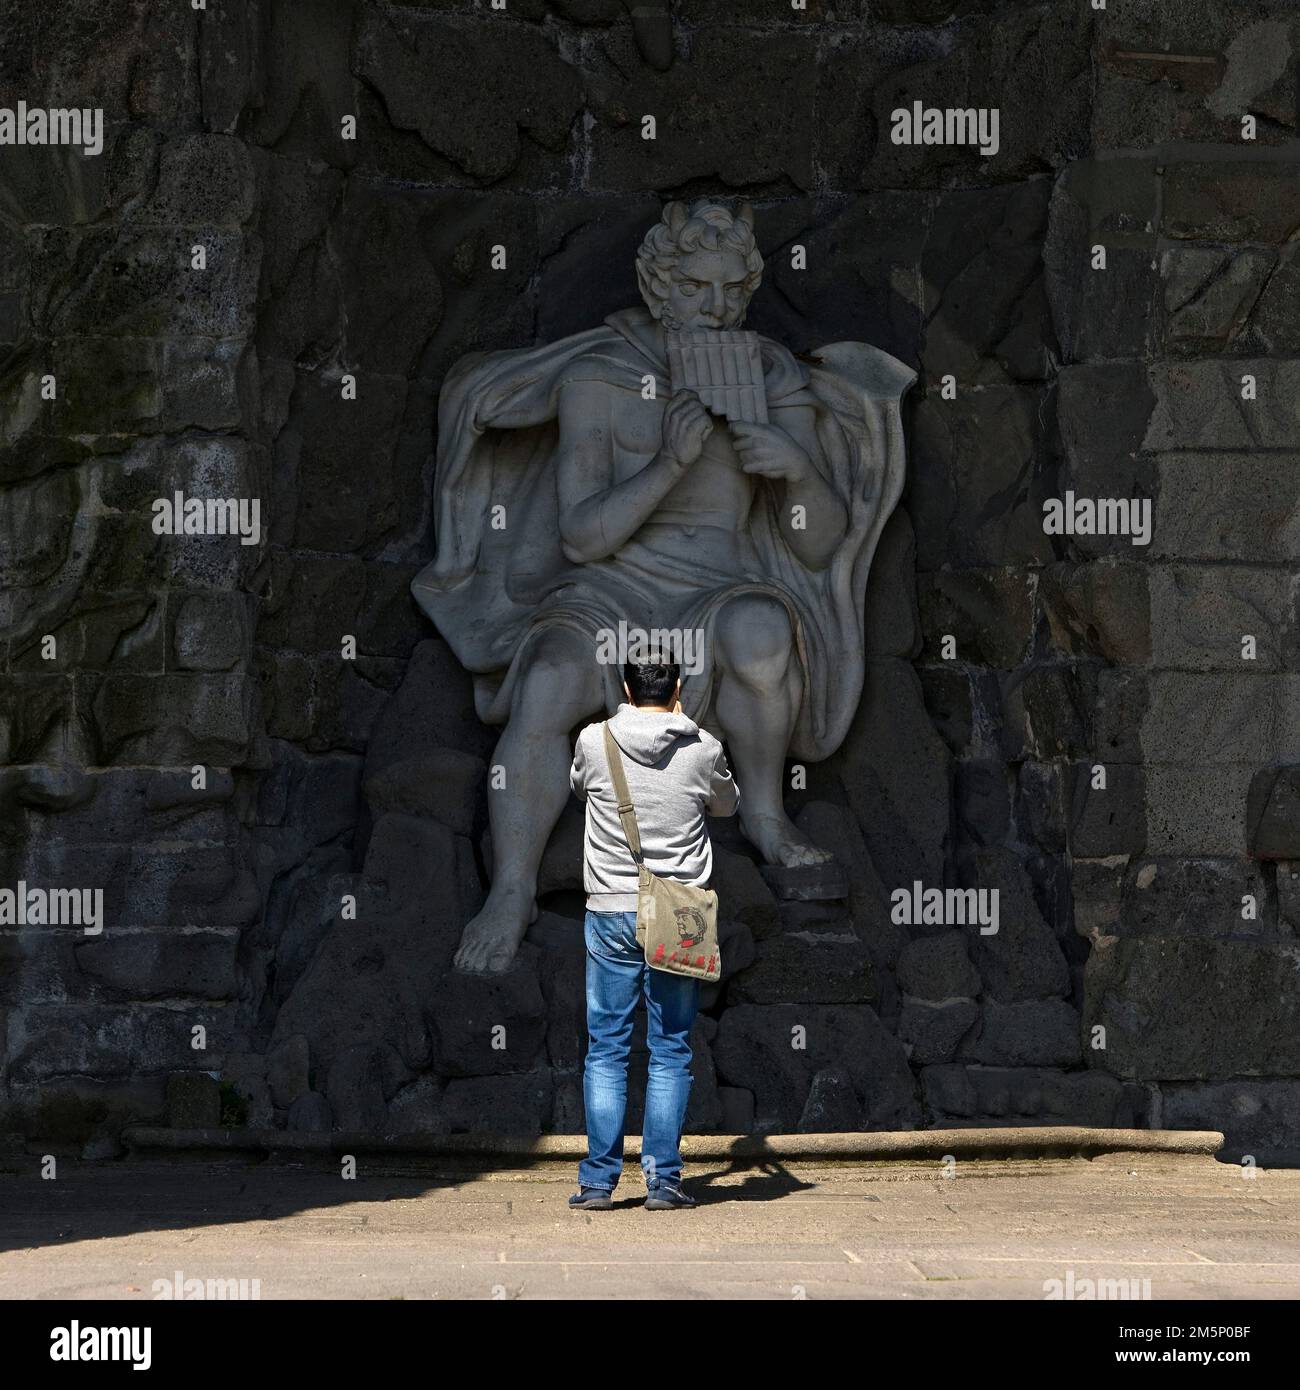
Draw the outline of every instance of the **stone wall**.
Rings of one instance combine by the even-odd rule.
[[[1299,1152],[1300,656],[1296,606],[1300,432],[1300,173],[1294,5],[1197,0],[878,0],[681,0],[658,15],[608,0],[417,3],[119,0],[42,5],[0,0],[0,102],[104,108],[105,152],[0,146],[0,885],[102,886],[105,930],[0,925],[0,1102],[8,1131],[106,1152],[128,1118],[430,1132],[581,1129],[580,809],[572,804],[546,853],[541,916],[514,972],[493,982],[450,975],[450,957],[490,866],[483,775],[495,736],[475,720],[468,679],[410,601],[408,581],[431,554],[432,433],[441,378],[463,352],[548,341],[634,302],[633,251],[666,197],[720,192],[753,200],[767,271],[750,322],[798,350],[853,337],[877,343],[921,373],[906,406],[910,479],[870,578],[867,690],[848,740],[791,800],[801,824],[851,866],[851,899],[831,908],[775,902],[732,827],[718,833],[728,975],[699,1022],[692,1128],[846,1129],[1027,1122],[1223,1127],[1233,1150],[1263,1158]],[[896,926],[889,893],[914,881],[1000,890],[1000,932]],[[261,498],[262,541],[154,534],[152,501],[175,493]],[[999,108],[999,151],[891,143],[890,112],[912,104]],[[1152,540],[1044,533],[1043,503],[1067,495],[1151,499]]]

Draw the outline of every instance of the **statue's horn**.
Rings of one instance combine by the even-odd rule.
[[[740,204],[735,218],[736,222],[743,224],[752,232],[754,228],[755,216],[751,202],[745,201]]]
[[[688,212],[685,204],[679,201],[669,203],[664,209],[663,220],[674,234],[678,233],[688,220]]]

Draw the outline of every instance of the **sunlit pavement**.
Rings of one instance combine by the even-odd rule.
[[[453,1172],[392,1160],[373,1166],[363,1159],[353,1180],[329,1166],[158,1161],[91,1164],[61,1160],[54,1179],[41,1179],[39,1155],[8,1155],[0,1163],[0,1298],[153,1298],[176,1290],[237,1291],[274,1298],[854,1298],[959,1299],[1123,1296],[1161,1298],[1294,1298],[1300,1295],[1300,1170],[1261,1170],[1252,1178],[1207,1157],[1115,1154],[1092,1158],[893,1164],[791,1162],[733,1171],[725,1162],[691,1164],[686,1185],[701,1202],[693,1211],[645,1212],[640,1171],[632,1163],[610,1211],[574,1213],[565,1206],[576,1180],[569,1166],[545,1165],[527,1171]]]

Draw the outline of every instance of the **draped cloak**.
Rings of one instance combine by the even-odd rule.
[[[476,713],[488,725],[506,722],[516,682],[539,636],[563,624],[591,639],[593,659],[598,633],[627,626],[704,631],[702,671],[683,675],[683,712],[716,735],[713,627],[726,601],[747,592],[782,602],[790,618],[802,675],[802,695],[788,755],[817,762],[838,748],[858,707],[864,679],[864,613],[867,576],[879,536],[902,491],[906,463],[899,402],[916,374],[895,358],[862,342],[840,342],[818,348],[802,362],[770,338],[760,340],[771,421],[779,425],[781,405],[806,404],[814,408],[824,476],[847,509],[847,530],[825,569],[811,570],[794,553],[782,535],[775,484],[758,476],[738,573],[719,570],[704,556],[692,565],[655,549],[651,528],[643,528],[606,560],[575,564],[562,553],[555,461],[559,388],[575,374],[640,394],[645,374],[665,384],[670,376],[648,311],[638,308],[611,314],[601,326],[541,347],[470,354],[453,367],[440,393],[435,490],[435,558],[412,580],[413,595],[474,679]],[[608,714],[623,701],[620,667],[602,666]]]

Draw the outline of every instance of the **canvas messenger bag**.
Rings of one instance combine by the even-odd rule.
[[[603,728],[607,761],[618,803],[618,812],[629,847],[638,867],[638,898],[636,934],[649,967],[673,974],[715,983],[721,975],[721,957],[717,934],[717,894],[711,889],[704,889],[660,877],[648,870],[643,860],[638,825],[619,749],[606,723]]]

